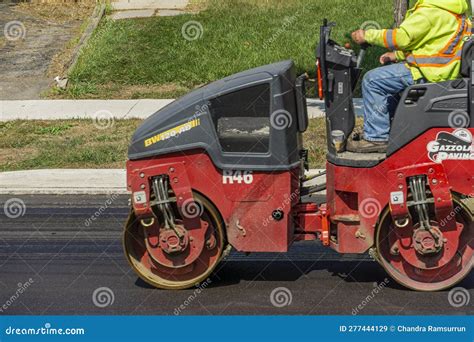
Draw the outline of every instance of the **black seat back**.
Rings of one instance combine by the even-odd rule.
[[[416,84],[408,87],[403,93],[392,123],[387,154],[389,156],[408,144],[420,135],[430,129],[435,128],[452,128],[453,113],[461,112],[461,115],[466,116],[462,113],[470,112],[468,94],[470,93],[471,81],[469,78],[465,78],[436,83]],[[471,116],[469,127],[473,127],[474,121]]]
[[[463,46],[461,61],[461,75],[464,77],[469,78],[468,91],[468,106],[467,110],[469,114],[471,120],[470,127],[474,127],[474,79],[473,74],[474,64],[473,60],[474,54],[474,40],[471,35],[470,39],[465,42]]]
[[[471,69],[471,65],[473,60],[474,54],[474,39],[469,39],[464,43],[462,52],[461,63],[461,75],[464,77],[471,77],[470,73]]]
[[[466,40],[463,46],[461,61],[461,71],[462,79],[453,80],[437,83],[416,84],[407,88],[403,93],[395,114],[392,124],[387,155],[388,157],[429,129],[434,128],[452,128],[453,124],[451,121],[452,114],[457,112],[468,113],[470,118],[467,127],[474,128],[474,73],[470,74],[474,69],[474,38]]]

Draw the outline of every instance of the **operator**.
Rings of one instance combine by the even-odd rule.
[[[363,133],[356,130],[349,139],[346,149],[353,152],[369,153],[374,152],[385,153],[387,148],[390,129],[390,123],[400,99],[399,95],[405,88],[414,84],[426,82],[440,82],[459,78],[460,72],[462,47],[465,40],[469,39],[471,34],[471,23],[467,15],[469,7],[466,0],[419,0],[413,8],[407,12],[406,18],[399,28],[378,30],[372,29],[365,31],[360,29],[352,33],[352,39],[358,44],[369,44],[386,47],[390,51],[380,56],[380,62],[383,66],[367,72],[362,83],[362,91],[364,107],[364,122]]]

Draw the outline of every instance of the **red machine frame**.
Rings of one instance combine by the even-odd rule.
[[[374,245],[374,230],[381,211],[389,205],[393,219],[407,217],[407,178],[414,175],[426,175],[435,199],[436,215],[440,222],[453,210],[451,192],[468,195],[474,193],[474,178],[470,172],[474,167],[474,161],[464,161],[454,160],[435,163],[428,158],[427,145],[443,129],[432,129],[373,168],[352,168],[327,164],[327,203],[318,205],[312,203],[300,204],[299,168],[284,172],[253,172],[252,184],[239,183],[223,184],[223,172],[217,169],[207,155],[198,151],[160,157],[160,166],[151,166],[153,158],[128,162],[128,188],[133,194],[143,191],[150,197],[150,179],[155,176],[167,174],[177,199],[178,209],[187,201],[192,201],[194,191],[202,194],[215,204],[226,225],[227,240],[237,250],[247,252],[286,252],[293,241],[320,239],[322,243],[341,253],[364,253]],[[150,206],[133,202],[133,208],[136,216],[145,219],[151,217]],[[399,204],[390,204],[390,193],[402,191],[405,201]],[[199,220],[184,218],[184,226],[191,229],[199,224]],[[282,220],[272,220],[272,211],[276,208],[282,212]],[[413,155],[420,157],[413,162]],[[337,235],[337,241],[330,238]]]

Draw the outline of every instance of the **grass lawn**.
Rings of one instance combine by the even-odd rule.
[[[91,120],[65,120],[63,121],[12,121],[0,123],[0,134],[2,138],[0,142],[0,171],[4,171],[49,168],[124,168],[129,140],[141,120],[117,120],[112,127],[105,129],[98,129]]]
[[[20,121],[0,122],[0,133],[2,137],[0,141],[0,171],[5,171],[50,168],[124,168],[127,157],[127,148],[131,137],[141,120],[117,120],[107,129],[98,129],[91,120],[65,120],[63,121]],[[326,149],[325,144],[325,124],[324,119],[312,119],[308,130],[305,134],[305,145],[310,151],[310,161],[311,167],[324,167]]]
[[[72,86],[64,92],[51,92],[50,97],[85,98],[175,98],[198,86],[246,69],[285,59],[294,59],[299,73],[308,72],[314,76],[314,52],[323,18],[338,22],[332,37],[340,43],[348,42],[350,32],[361,27],[366,21],[375,21],[382,27],[392,26],[392,1],[368,0],[267,0],[207,0],[199,13],[170,17],[160,17],[113,21],[107,18],[103,21],[85,49],[70,78]],[[202,37],[188,42],[182,35],[183,24],[194,20],[202,26]],[[371,69],[377,65],[378,55],[385,50],[373,47],[366,57],[365,69]]]

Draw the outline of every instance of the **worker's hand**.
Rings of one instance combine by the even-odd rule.
[[[352,32],[351,36],[352,36],[353,41],[358,44],[361,45],[365,43],[366,43],[365,36],[365,31],[361,29],[358,30],[353,32]]]
[[[390,63],[393,63],[397,61],[396,55],[395,52],[388,52],[384,54],[380,57],[380,62],[382,65]]]

